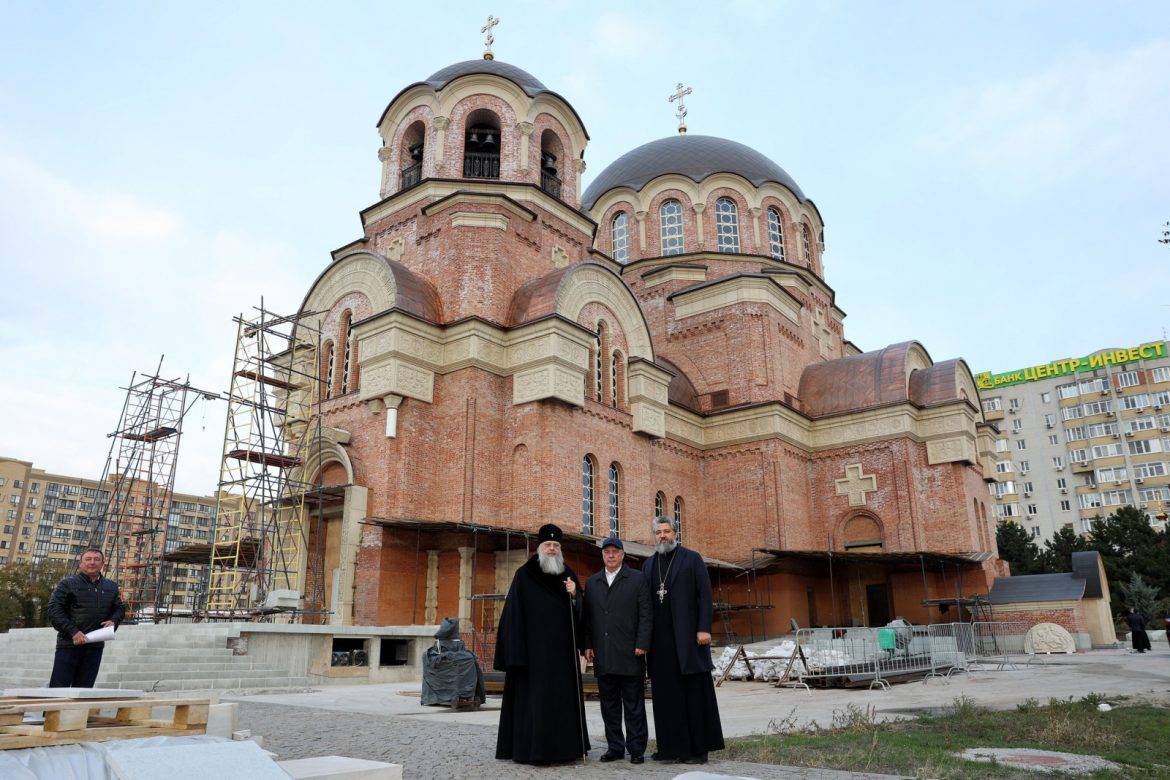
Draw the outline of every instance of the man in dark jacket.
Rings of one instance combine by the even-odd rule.
[[[604,568],[587,579],[584,597],[585,621],[585,658],[593,662],[608,748],[599,760],[603,762],[620,760],[628,750],[632,764],[643,764],[648,735],[645,707],[645,656],[650,647],[651,631],[651,606],[649,589],[642,573],[624,566],[624,544],[617,537],[608,537],[602,543],[601,549]],[[624,708],[626,733],[621,728]]]
[[[705,764],[710,751],[724,749],[718,706],[711,672],[714,667],[710,652],[713,605],[710,579],[701,555],[678,544],[676,521],[660,515],[654,522],[656,552],[642,567],[652,591],[653,625],[648,667],[651,681],[655,729],[658,749],[652,758],[663,761],[680,761],[690,764]]]
[[[119,594],[117,583],[102,576],[104,556],[100,550],[91,548],[84,551],[80,559],[79,572],[66,576],[57,584],[49,601],[48,614],[51,624],[58,632],[55,658],[49,687],[67,687],[92,688],[97,677],[105,642],[91,642],[85,634],[101,627],[117,627],[124,618],[124,606]]]

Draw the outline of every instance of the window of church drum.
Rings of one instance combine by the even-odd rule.
[[[401,161],[403,166],[400,176],[400,191],[420,183],[421,178],[425,133],[425,126],[422,122],[416,121],[403,134]]]
[[[784,239],[780,211],[774,207],[767,210],[768,222],[768,228],[770,255],[775,259],[785,261]]]
[[[661,254],[665,256],[682,254],[684,250],[684,240],[681,204],[676,200],[669,200],[660,205],[660,220]]]
[[[340,387],[340,394],[345,394],[352,389],[350,385],[351,373],[352,334],[349,332],[353,314],[347,310],[343,315],[341,327],[339,333],[339,340],[343,345],[342,369]]]
[[[619,407],[620,394],[620,375],[621,353],[615,351],[611,358],[610,375],[611,397],[611,406],[615,409]]]
[[[724,253],[739,253],[738,217],[736,204],[730,198],[719,198],[716,202],[716,227],[718,251]]]
[[[608,472],[609,514],[609,535],[616,537],[620,535],[620,471],[617,463],[611,463]]]
[[[664,515],[666,498],[663,492],[660,491],[656,493],[654,507],[654,516],[659,517]]]
[[[804,262],[807,267],[812,268],[813,263],[812,259],[811,240],[810,231],[807,224],[801,223],[801,235],[803,255]]]
[[[336,352],[334,344],[328,341],[325,347],[325,357],[322,368],[323,377],[322,390],[322,399],[332,399],[333,391],[334,372],[336,357]]]
[[[599,402],[603,402],[603,384],[604,368],[602,335],[604,331],[604,323],[600,323],[595,337],[594,350],[595,399]]]
[[[618,213],[613,219],[611,226],[611,257],[617,262],[623,264],[629,262],[629,218],[627,213],[623,211]]]
[[[581,474],[582,478],[582,533],[592,535],[594,526],[595,466],[593,459],[589,456],[585,456],[582,462]]]
[[[464,150],[464,178],[485,178],[498,179],[500,175],[500,135],[497,118],[490,111],[480,110],[472,113],[468,118]]]
[[[681,496],[676,496],[674,500],[673,516],[677,525],[677,541],[681,544],[683,536],[684,504]]]

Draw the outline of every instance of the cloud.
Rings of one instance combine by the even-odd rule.
[[[1085,168],[1103,164],[1149,169],[1166,159],[1164,136],[1170,120],[1170,41],[1159,40],[1121,52],[1112,58],[1080,56],[1023,78],[955,94],[938,107],[948,115],[933,135],[923,140],[923,146],[939,155],[956,155],[978,166],[1015,172],[1025,176],[1036,171],[1061,172],[1071,177]],[[1143,150],[1162,157],[1158,160],[1140,157]]]

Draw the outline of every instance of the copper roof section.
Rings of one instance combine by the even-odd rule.
[[[685,408],[696,413],[700,411],[699,396],[693,384],[683,371],[672,362],[658,354],[654,361],[674,375],[668,386],[668,400],[670,404]]]
[[[918,343],[911,341],[889,346],[881,350],[809,365],[803,370],[799,388],[799,396],[805,413],[812,418],[829,416],[910,401],[907,377],[907,362],[913,349],[923,349]]]
[[[936,364],[926,369],[921,369],[913,372],[910,378],[909,387],[910,400],[919,406],[928,407],[963,400],[960,384],[958,380],[959,372],[963,370],[963,362],[959,359],[950,359]],[[964,399],[974,403],[977,399]]]
[[[396,294],[395,307],[410,314],[433,323],[443,323],[443,318],[441,301],[435,288],[429,281],[411,271],[399,262],[383,259],[391,270],[395,282]]]

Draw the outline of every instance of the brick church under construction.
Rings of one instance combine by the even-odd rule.
[[[340,248],[307,292],[298,319],[321,338],[304,368],[319,378],[301,452],[317,452],[305,482],[325,485],[307,537],[306,611],[339,625],[431,624],[457,614],[467,627],[489,632],[514,570],[532,550],[536,529],[550,521],[566,529],[566,559],[582,575],[599,568],[599,539],[619,535],[633,564],[650,552],[652,518],[663,513],[679,520],[682,542],[708,559],[719,608],[716,632],[767,637],[808,625],[881,625],[897,615],[916,623],[935,622],[937,601],[987,592],[995,576],[1007,573],[997,557],[987,482],[993,479],[995,431],[984,423],[972,374],[961,359],[935,362],[916,340],[864,353],[844,336],[844,316],[822,266],[824,227],[819,209],[788,174],[767,156],[734,141],[699,135],[680,133],[636,147],[607,166],[581,191],[588,133],[573,106],[526,71],[485,56],[444,68],[396,94],[379,119],[380,200],[360,212],[364,235]]]

